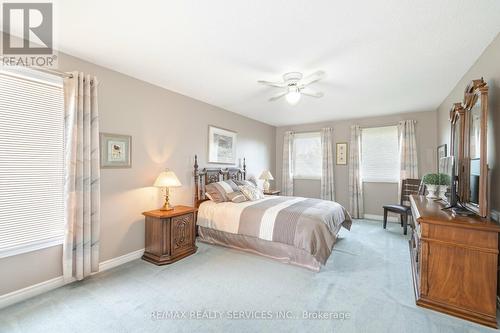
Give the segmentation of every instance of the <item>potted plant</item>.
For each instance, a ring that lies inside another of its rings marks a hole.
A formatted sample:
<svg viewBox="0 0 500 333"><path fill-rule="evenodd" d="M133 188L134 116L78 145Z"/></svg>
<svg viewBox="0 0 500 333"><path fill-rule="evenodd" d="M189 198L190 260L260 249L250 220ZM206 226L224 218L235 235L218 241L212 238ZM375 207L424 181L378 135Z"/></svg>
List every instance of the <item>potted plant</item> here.
<svg viewBox="0 0 500 333"><path fill-rule="evenodd" d="M446 193L451 183L451 179L449 175L440 173L439 175L438 173L439 179L439 198L446 200Z"/></svg>
<svg viewBox="0 0 500 333"><path fill-rule="evenodd" d="M431 173L424 175L424 176L422 180L423 182L426 186L427 192L428 190L427 198L436 198L436 191L437 191L440 179L439 175L435 173Z"/></svg>

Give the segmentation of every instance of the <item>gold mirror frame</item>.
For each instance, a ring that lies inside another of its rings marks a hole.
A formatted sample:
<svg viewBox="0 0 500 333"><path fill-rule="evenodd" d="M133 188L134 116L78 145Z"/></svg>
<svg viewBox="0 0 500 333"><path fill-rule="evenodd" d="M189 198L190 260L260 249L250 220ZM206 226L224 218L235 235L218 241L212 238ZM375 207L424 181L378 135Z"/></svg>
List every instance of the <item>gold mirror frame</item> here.
<svg viewBox="0 0 500 333"><path fill-rule="evenodd" d="M455 148L457 151L456 162L456 173L458 180L457 195L461 201L466 195L468 187L468 182L464 174L464 170L465 166L464 161L464 150L465 126L465 110L462 105L462 103L454 103L450 111L451 132L450 143L450 155L455 157ZM458 132L458 143L455 139L457 130Z"/></svg>
<svg viewBox="0 0 500 333"><path fill-rule="evenodd" d="M458 179L466 181L464 185L466 190L463 194L462 200L468 208L472 210L482 217L486 217L489 215L488 208L488 179L487 144L488 99L488 85L484 82L483 78L477 80L473 80L465 89L463 105L465 110L463 141L464 152L462 176ZM470 192L469 188L470 182L470 127L470 115L473 108L479 99L481 103L481 108L480 133L479 137L480 143L480 168L478 205L474 205L469 202L470 198Z"/></svg>

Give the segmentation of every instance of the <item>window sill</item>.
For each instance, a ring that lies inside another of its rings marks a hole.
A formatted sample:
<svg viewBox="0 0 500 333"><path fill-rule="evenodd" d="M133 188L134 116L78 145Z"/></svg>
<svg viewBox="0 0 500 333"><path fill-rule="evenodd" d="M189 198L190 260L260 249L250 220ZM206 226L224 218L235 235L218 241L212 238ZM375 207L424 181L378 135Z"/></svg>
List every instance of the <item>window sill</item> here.
<svg viewBox="0 0 500 333"><path fill-rule="evenodd" d="M0 251L0 259L35 251L63 244L64 242L64 236L60 236L40 241L37 241L22 245L1 250Z"/></svg>

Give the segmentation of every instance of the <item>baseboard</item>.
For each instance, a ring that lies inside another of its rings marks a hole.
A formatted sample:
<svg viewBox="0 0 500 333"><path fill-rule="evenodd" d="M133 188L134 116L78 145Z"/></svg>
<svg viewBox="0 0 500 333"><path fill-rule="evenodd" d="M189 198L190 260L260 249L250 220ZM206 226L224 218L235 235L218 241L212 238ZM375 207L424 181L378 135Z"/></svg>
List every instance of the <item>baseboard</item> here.
<svg viewBox="0 0 500 333"><path fill-rule="evenodd" d="M369 214L365 214L363 215L364 219L376 220L383 221L383 215ZM400 223L400 221L399 217L392 216L388 216L387 219L388 222L391 222Z"/></svg>
<svg viewBox="0 0 500 333"><path fill-rule="evenodd" d="M0 309L21 301L28 299L46 292L60 287L66 284L65 283L63 277L64 276L60 276L19 290L17 290L0 296Z"/></svg>
<svg viewBox="0 0 500 333"><path fill-rule="evenodd" d="M144 253L145 249L141 249L126 254L119 257L113 258L99 263L99 272L105 271L121 265L134 260L141 258Z"/></svg>
<svg viewBox="0 0 500 333"><path fill-rule="evenodd" d="M0 296L0 309L4 308L8 306L28 299L63 286L68 283L64 282L63 275L31 286L29 286ZM121 256L110 259L99 263L99 272L105 271L137 259L141 258L144 252L144 248Z"/></svg>

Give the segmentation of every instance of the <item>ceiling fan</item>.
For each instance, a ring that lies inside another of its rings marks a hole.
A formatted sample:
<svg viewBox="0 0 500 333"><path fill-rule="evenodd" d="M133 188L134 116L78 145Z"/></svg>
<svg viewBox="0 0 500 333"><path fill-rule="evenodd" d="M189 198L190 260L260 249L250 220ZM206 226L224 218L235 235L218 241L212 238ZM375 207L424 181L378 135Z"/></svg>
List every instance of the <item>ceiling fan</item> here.
<svg viewBox="0 0 500 333"><path fill-rule="evenodd" d="M318 98L323 97L324 93L315 91L306 86L325 78L325 71L317 71L305 77L299 72L290 72L283 75L283 82L272 82L260 80L256 82L269 86L281 88L285 90L284 91L270 98L269 101L274 101L279 99L284 96L289 104L296 105L300 100L302 95Z"/></svg>

